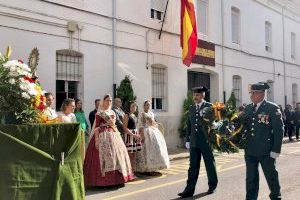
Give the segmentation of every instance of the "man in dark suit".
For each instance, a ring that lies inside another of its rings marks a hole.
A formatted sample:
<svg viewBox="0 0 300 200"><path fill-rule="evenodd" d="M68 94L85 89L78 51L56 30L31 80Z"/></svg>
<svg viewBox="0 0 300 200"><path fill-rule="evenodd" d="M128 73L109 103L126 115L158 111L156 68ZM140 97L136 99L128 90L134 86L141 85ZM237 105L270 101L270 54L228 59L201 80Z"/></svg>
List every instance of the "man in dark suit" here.
<svg viewBox="0 0 300 200"><path fill-rule="evenodd" d="M287 132L289 139L289 141L293 141L292 136L294 128L294 113L292 109L292 106L289 104L287 104L285 109L284 112L286 118L285 121L285 128Z"/></svg>
<svg viewBox="0 0 300 200"><path fill-rule="evenodd" d="M296 139L299 140L299 136L300 122L300 104L297 104L297 106L295 110L294 116L294 120L296 128Z"/></svg>
<svg viewBox="0 0 300 200"><path fill-rule="evenodd" d="M202 86L202 87L193 88L193 96L195 104L190 106L189 111L187 122L186 148L190 149L190 164L188 172L188 178L186 187L183 192L177 194L183 198L184 198L193 196L199 173L200 167L201 155L204 160L208 178L208 182L209 188L207 193L209 194L214 193L218 183L216 168L214 157L212 150L209 145L207 139L207 132L208 128L205 124L203 117L203 112L204 108L213 106L212 104L204 100L205 94L208 90L207 88Z"/></svg>
<svg viewBox="0 0 300 200"><path fill-rule="evenodd" d="M91 127L92 128L93 128L93 124L95 119L95 116L97 112L97 110L100 104L100 99L95 99L95 109L89 113L89 119Z"/></svg>
<svg viewBox="0 0 300 200"><path fill-rule="evenodd" d="M251 85L250 96L252 103L246 106L245 111L241 116L246 127L247 137L247 145L245 149L246 175L246 200L257 200L259 187L259 172L258 168L260 163L271 192L269 196L271 200L276 200L281 199L280 186L278 176L278 172L276 169L276 158L280 155L284 130L281 110L276 104L265 100L265 90L269 89L268 83L259 82L259 83Z"/></svg>
<svg viewBox="0 0 300 200"><path fill-rule="evenodd" d="M114 100L114 105L112 109L115 112L116 116L116 124L117 128L121 135L124 141L125 141L124 134L123 123L123 119L125 115L125 113L122 109L122 102L121 98L117 97Z"/></svg>

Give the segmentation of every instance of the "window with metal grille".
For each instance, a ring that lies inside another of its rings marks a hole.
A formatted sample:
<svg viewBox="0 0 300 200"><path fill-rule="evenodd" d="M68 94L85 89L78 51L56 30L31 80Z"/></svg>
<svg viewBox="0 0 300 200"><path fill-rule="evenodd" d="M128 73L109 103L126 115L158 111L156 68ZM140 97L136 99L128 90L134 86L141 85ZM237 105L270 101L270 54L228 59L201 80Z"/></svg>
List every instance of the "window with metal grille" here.
<svg viewBox="0 0 300 200"><path fill-rule="evenodd" d="M67 50L58 50L56 53L56 109L59 110L62 103L66 98L73 98L75 99L79 97L79 86L81 78L81 74L83 54L82 53L71 50L65 49Z"/></svg>
<svg viewBox="0 0 300 200"><path fill-rule="evenodd" d="M151 18L153 19L162 20L167 0L151 0Z"/></svg>
<svg viewBox="0 0 300 200"><path fill-rule="evenodd" d="M232 7L231 10L231 18L232 34L232 42L238 44L240 44L240 28L241 30L240 25L240 10L238 8L234 7Z"/></svg>
<svg viewBox="0 0 300 200"><path fill-rule="evenodd" d="M270 22L266 21L265 24L265 50L268 52L272 52L272 24Z"/></svg>
<svg viewBox="0 0 300 200"><path fill-rule="evenodd" d="M267 82L270 87L267 91L267 100L273 102L274 102L274 82L272 80L268 80Z"/></svg>
<svg viewBox="0 0 300 200"><path fill-rule="evenodd" d="M234 75L233 78L233 91L236 98L236 104L237 106L241 106L242 104L242 80L240 76L236 75Z"/></svg>
<svg viewBox="0 0 300 200"><path fill-rule="evenodd" d="M166 111L167 109L167 68L161 65L153 65L152 68L152 109L155 110L162 111Z"/></svg>
<svg viewBox="0 0 300 200"><path fill-rule="evenodd" d="M197 22L198 32L203 34L206 35L207 35L207 17L208 5L208 1L206 0L197 0Z"/></svg>
<svg viewBox="0 0 300 200"><path fill-rule="evenodd" d="M296 34L292 32L291 35L291 58L294 59L296 58Z"/></svg>
<svg viewBox="0 0 300 200"><path fill-rule="evenodd" d="M298 85L294 83L293 85L292 83L292 102L293 106L297 106L296 105L298 101Z"/></svg>

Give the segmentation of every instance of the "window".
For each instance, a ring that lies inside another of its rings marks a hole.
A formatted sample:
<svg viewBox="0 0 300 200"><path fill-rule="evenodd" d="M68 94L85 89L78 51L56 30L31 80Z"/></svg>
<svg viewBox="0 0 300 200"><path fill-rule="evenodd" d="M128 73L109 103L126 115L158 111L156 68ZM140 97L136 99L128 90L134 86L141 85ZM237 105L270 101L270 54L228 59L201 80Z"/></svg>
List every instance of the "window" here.
<svg viewBox="0 0 300 200"><path fill-rule="evenodd" d="M242 104L242 81L240 76L236 75L234 75L233 78L233 92L235 96L236 100L236 104L237 106L241 106Z"/></svg>
<svg viewBox="0 0 300 200"><path fill-rule="evenodd" d="M232 42L238 44L240 44L240 12L238 8L232 7L231 10L231 22L232 28L231 26L232 30Z"/></svg>
<svg viewBox="0 0 300 200"><path fill-rule="evenodd" d="M151 0L151 18L153 19L162 20L163 18L163 14L165 10L166 2L166 0Z"/></svg>
<svg viewBox="0 0 300 200"><path fill-rule="evenodd" d="M56 109L59 110L62 103L64 99L69 98L73 98L75 99L79 97L79 86L81 77L82 59L83 55L81 53L71 50L66 49L68 50L58 50L56 53Z"/></svg>
<svg viewBox="0 0 300 200"><path fill-rule="evenodd" d="M152 68L152 109L155 110L162 111L166 111L167 109L167 68L161 65L153 65Z"/></svg>
<svg viewBox="0 0 300 200"><path fill-rule="evenodd" d="M268 80L267 82L270 87L267 91L267 100L273 102L274 102L274 82L272 80Z"/></svg>
<svg viewBox="0 0 300 200"><path fill-rule="evenodd" d="M197 0L197 22L198 32L201 33L205 35L207 35L207 16L208 4L207 0Z"/></svg>
<svg viewBox="0 0 300 200"><path fill-rule="evenodd" d="M296 34L292 32L291 35L291 58L294 59L296 58Z"/></svg>
<svg viewBox="0 0 300 200"><path fill-rule="evenodd" d="M270 22L266 21L265 24L265 50L268 52L272 52L272 24Z"/></svg>
<svg viewBox="0 0 300 200"><path fill-rule="evenodd" d="M294 107L295 107L298 101L298 88L297 84L292 84L292 103Z"/></svg>

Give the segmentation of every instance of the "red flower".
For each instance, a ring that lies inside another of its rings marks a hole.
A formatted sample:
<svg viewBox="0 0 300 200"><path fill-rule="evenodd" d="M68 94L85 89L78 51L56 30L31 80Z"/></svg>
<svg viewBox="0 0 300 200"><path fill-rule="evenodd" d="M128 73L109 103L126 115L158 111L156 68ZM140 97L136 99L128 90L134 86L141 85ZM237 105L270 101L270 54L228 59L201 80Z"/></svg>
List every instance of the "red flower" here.
<svg viewBox="0 0 300 200"><path fill-rule="evenodd" d="M19 62L23 64L24 62L22 60L18 59L18 63Z"/></svg>
<svg viewBox="0 0 300 200"><path fill-rule="evenodd" d="M35 83L35 81L31 78L27 76L25 76L24 79L25 80L29 81L31 83Z"/></svg>

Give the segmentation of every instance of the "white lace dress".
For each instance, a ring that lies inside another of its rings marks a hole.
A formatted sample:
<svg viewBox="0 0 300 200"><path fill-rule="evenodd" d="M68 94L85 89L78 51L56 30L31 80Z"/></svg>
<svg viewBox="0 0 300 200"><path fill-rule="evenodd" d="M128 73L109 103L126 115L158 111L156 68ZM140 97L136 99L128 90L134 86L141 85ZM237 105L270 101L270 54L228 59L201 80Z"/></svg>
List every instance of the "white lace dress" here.
<svg viewBox="0 0 300 200"><path fill-rule="evenodd" d="M137 164L136 162L137 167L136 172L152 172L163 169L169 168L170 164L166 143L164 139L163 135L158 128L154 120L154 113L150 111L146 113L144 112L140 113L139 128L143 128L144 132L144 143L141 151L137 152Z"/></svg>

